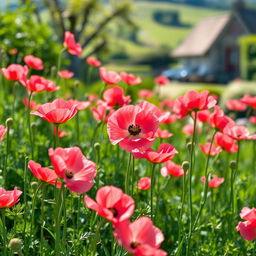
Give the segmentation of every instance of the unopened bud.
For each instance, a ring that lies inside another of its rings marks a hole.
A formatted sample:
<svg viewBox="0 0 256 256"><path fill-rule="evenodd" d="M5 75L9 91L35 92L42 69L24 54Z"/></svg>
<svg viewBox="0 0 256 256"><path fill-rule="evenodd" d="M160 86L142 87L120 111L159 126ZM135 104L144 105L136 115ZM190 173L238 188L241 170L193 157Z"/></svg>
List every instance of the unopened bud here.
<svg viewBox="0 0 256 256"><path fill-rule="evenodd" d="M189 142L189 144L188 142L186 146L188 151L191 152L192 146L192 142Z"/></svg>
<svg viewBox="0 0 256 256"><path fill-rule="evenodd" d="M80 83L77 79L74 83L74 86L77 87L78 87Z"/></svg>
<svg viewBox="0 0 256 256"><path fill-rule="evenodd" d="M35 130L37 126L36 123L32 123L31 126L32 129Z"/></svg>
<svg viewBox="0 0 256 256"><path fill-rule="evenodd" d="M94 145L95 150L96 149L100 148L100 143L98 142L97 141Z"/></svg>
<svg viewBox="0 0 256 256"><path fill-rule="evenodd" d="M18 238L15 238L11 239L8 245L9 248L14 252L20 252L20 251L22 247L22 240Z"/></svg>
<svg viewBox="0 0 256 256"><path fill-rule="evenodd" d="M52 66L51 69L51 76L54 76L55 75L57 70L56 66Z"/></svg>
<svg viewBox="0 0 256 256"><path fill-rule="evenodd" d="M236 161L232 160L234 161L230 161L229 165L232 170L234 170L235 169L237 165Z"/></svg>
<svg viewBox="0 0 256 256"><path fill-rule="evenodd" d="M12 118L8 118L6 121L6 125L9 129L13 124L13 119Z"/></svg>
<svg viewBox="0 0 256 256"><path fill-rule="evenodd" d="M31 186L33 190L36 190L38 186L38 182L34 181L32 183L31 181Z"/></svg>
<svg viewBox="0 0 256 256"><path fill-rule="evenodd" d="M187 161L185 161L182 163L182 167L184 171L187 171L189 169L190 165L191 164Z"/></svg>

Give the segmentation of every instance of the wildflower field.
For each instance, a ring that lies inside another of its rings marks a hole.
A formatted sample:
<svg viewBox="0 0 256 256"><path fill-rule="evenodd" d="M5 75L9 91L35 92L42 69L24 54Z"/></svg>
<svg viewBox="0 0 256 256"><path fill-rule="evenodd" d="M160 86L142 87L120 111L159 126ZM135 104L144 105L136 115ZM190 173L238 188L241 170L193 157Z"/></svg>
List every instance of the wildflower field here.
<svg viewBox="0 0 256 256"><path fill-rule="evenodd" d="M80 255L121 256L125 255L148 256L174 255L179 256L209 255L256 256L256 247L253 241L256 237L255 180L256 148L255 117L256 97L248 94L239 99L227 100L226 105L227 113L218 105L221 95L215 95L208 91L190 91L175 99L163 99L159 97L160 86L166 86L170 81L164 76L155 77L155 88L151 90L140 88L135 95L134 88L139 88L143 78L124 72L108 71L96 57L90 57L83 63L98 74L102 82L97 94L88 94L87 87L72 78L74 74L62 66L62 55L67 54L81 56L82 50L71 32L66 32L63 47L50 74L44 76L44 60L31 55L25 56L20 62L6 65L5 58L1 58L0 148L1 152L0 195L0 255Z"/></svg>

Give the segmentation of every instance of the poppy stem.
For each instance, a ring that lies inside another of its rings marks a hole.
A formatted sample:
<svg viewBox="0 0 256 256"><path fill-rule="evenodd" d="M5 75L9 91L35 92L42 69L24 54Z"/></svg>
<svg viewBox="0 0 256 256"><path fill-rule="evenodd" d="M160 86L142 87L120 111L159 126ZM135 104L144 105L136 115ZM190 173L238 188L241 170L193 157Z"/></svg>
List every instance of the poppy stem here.
<svg viewBox="0 0 256 256"><path fill-rule="evenodd" d="M153 221L153 192L155 180L155 171L156 165L157 164L153 163L151 173L151 202L150 200L151 204L151 218Z"/></svg>
<svg viewBox="0 0 256 256"><path fill-rule="evenodd" d="M192 194L192 177L194 165L195 146L196 136L196 132L197 126L196 128L197 122L197 111L194 111L194 122L192 139L192 143L190 153L190 166L188 176L189 174L189 181L188 186L189 184L188 196L189 214L189 230L187 244L186 252L186 256L188 256L190 252L190 243L192 235L193 216Z"/></svg>
<svg viewBox="0 0 256 256"><path fill-rule="evenodd" d="M125 179L125 193L128 194L129 194L129 186L130 172L130 168L132 156L131 152L129 155L129 156L127 168Z"/></svg>
<svg viewBox="0 0 256 256"><path fill-rule="evenodd" d="M28 98L28 110L27 108L28 112L27 111L28 119L28 124L29 138L31 147L31 151L32 159L34 159L34 148L32 134L31 127L30 112L30 104L32 97L33 92L31 91Z"/></svg>
<svg viewBox="0 0 256 256"><path fill-rule="evenodd" d="M209 175L208 171L210 159L211 158L210 154L211 152L214 139L217 132L217 130L215 129L211 139L210 145L206 162L205 170L204 174L205 180L203 192L203 197L201 198L200 207L194 223L192 230L192 232L194 231L196 227L200 217L205 204L207 199L208 185L208 181Z"/></svg>
<svg viewBox="0 0 256 256"><path fill-rule="evenodd" d="M80 133L79 118L79 110L76 115L76 128L77 142L78 147L80 143Z"/></svg>
<svg viewBox="0 0 256 256"><path fill-rule="evenodd" d="M57 124L54 124L55 128L55 135L54 144L54 148L57 148L58 146L58 138L59 128L59 124L55 123Z"/></svg>
<svg viewBox="0 0 256 256"><path fill-rule="evenodd" d="M43 186L42 189L41 207L41 219L40 236L40 255L43 255L44 251L44 241L43 232L45 224L44 212L44 208L45 192L45 186Z"/></svg>
<svg viewBox="0 0 256 256"><path fill-rule="evenodd" d="M56 76L57 80L56 84L57 83L58 85L60 77L58 75L59 70L60 72L61 65L62 55L66 49L67 48L62 48L58 56L57 69Z"/></svg>
<svg viewBox="0 0 256 256"><path fill-rule="evenodd" d="M132 183L131 189L132 189L131 193L131 197L133 197L134 187L134 178L135 164L135 159L136 158L132 157L132 166L131 181L131 185Z"/></svg>
<svg viewBox="0 0 256 256"><path fill-rule="evenodd" d="M94 242L92 246L92 254L90 255L94 256L98 254L96 254L97 250L97 245L100 239L100 233L101 227L105 224L106 220L104 219L100 219L102 220L98 223L94 239Z"/></svg>
<svg viewBox="0 0 256 256"><path fill-rule="evenodd" d="M10 148L10 131L11 123L12 122L8 123L8 118L6 122L7 124L7 131L6 146L6 152L3 171L4 186L6 186L7 173L7 169L8 159Z"/></svg>
<svg viewBox="0 0 256 256"><path fill-rule="evenodd" d="M1 220L2 220L3 234L2 233L3 241L3 256L7 256L7 233L6 229L5 216L5 209L3 208L1 209L0 209L2 217Z"/></svg>

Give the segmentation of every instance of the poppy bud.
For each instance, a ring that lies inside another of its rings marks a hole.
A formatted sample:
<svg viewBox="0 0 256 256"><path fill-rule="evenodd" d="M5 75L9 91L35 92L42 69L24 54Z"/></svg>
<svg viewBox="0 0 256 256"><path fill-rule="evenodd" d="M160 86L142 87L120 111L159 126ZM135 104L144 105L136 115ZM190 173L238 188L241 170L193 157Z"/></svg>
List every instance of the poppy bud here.
<svg viewBox="0 0 256 256"><path fill-rule="evenodd" d="M12 238L9 243L8 246L13 252L20 252L20 251L22 247L22 240L18 238Z"/></svg>
<svg viewBox="0 0 256 256"><path fill-rule="evenodd" d="M12 118L8 118L6 121L6 125L9 129L13 124L13 119Z"/></svg>
<svg viewBox="0 0 256 256"><path fill-rule="evenodd" d="M191 164L187 161L184 161L182 164L182 168L185 172L186 171L189 169L190 165Z"/></svg>
<svg viewBox="0 0 256 256"><path fill-rule="evenodd" d="M237 165L236 161L232 160L234 161L230 161L229 166L233 171L235 169Z"/></svg>
<svg viewBox="0 0 256 256"><path fill-rule="evenodd" d="M189 144L188 142L186 146L188 151L191 152L192 146L192 142L189 142Z"/></svg>
<svg viewBox="0 0 256 256"><path fill-rule="evenodd" d="M100 148L100 143L98 142L97 141L94 145L95 150L96 149Z"/></svg>
<svg viewBox="0 0 256 256"><path fill-rule="evenodd" d="M34 181L32 183L31 181L31 186L33 190L36 190L38 186L38 182Z"/></svg>
<svg viewBox="0 0 256 256"><path fill-rule="evenodd" d="M55 75L57 70L56 66L52 66L51 69L51 76L54 76Z"/></svg>
<svg viewBox="0 0 256 256"><path fill-rule="evenodd" d="M36 123L32 123L31 126L32 130L35 130L37 126L37 124Z"/></svg>

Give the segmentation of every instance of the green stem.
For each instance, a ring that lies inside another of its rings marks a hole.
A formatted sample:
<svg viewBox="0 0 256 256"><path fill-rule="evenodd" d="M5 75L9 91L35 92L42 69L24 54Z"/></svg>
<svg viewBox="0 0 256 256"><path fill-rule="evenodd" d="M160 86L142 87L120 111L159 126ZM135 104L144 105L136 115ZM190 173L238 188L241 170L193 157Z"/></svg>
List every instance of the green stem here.
<svg viewBox="0 0 256 256"><path fill-rule="evenodd" d="M97 250L97 245L100 239L100 233L101 227L105 224L106 220L104 219L100 219L102 220L98 223L95 235L94 240L92 247L92 254L90 255L94 256L98 254L96 254Z"/></svg>
<svg viewBox="0 0 256 256"><path fill-rule="evenodd" d="M58 136L59 128L59 124L57 123L54 124L55 128L55 135L54 144L54 148L57 148L58 146L58 141L59 137Z"/></svg>
<svg viewBox="0 0 256 256"><path fill-rule="evenodd" d="M28 106L27 111L28 109L27 113L28 119L28 124L29 138L31 147L31 151L32 159L34 159L34 148L32 134L31 127L30 112L30 104L32 97L33 92L30 92L28 99Z"/></svg>
<svg viewBox="0 0 256 256"><path fill-rule="evenodd" d="M79 119L79 110L76 115L76 129L77 141L77 145L81 144L80 143L80 134Z"/></svg>
<svg viewBox="0 0 256 256"><path fill-rule="evenodd" d="M45 194L45 186L43 186L42 189L41 207L41 219L40 236L40 255L43 255L44 251L44 239L43 232L45 224L44 208Z"/></svg>
<svg viewBox="0 0 256 256"><path fill-rule="evenodd" d="M10 127L8 127L7 131L6 146L6 152L4 166L3 171L4 187L6 186L7 182L6 183L7 175L7 171L8 157L10 149Z"/></svg>
<svg viewBox="0 0 256 256"><path fill-rule="evenodd" d="M211 152L214 139L215 136L217 132L217 130L215 130L211 139L210 145L209 149L206 163L204 176L205 178L204 188L203 192L203 196L201 200L200 207L193 226L192 231L192 232L194 231L196 227L200 217L203 209L206 202L208 189L208 177L209 175L208 170L210 159L210 152Z"/></svg>
<svg viewBox="0 0 256 256"><path fill-rule="evenodd" d="M135 164L135 159L133 156L132 161L132 166L131 181L131 197L133 197L134 187L134 178Z"/></svg>
<svg viewBox="0 0 256 256"><path fill-rule="evenodd" d="M59 72L61 67L61 63L62 55L66 49L67 48L62 48L62 49L59 54L58 56L57 69L56 76L57 80L56 84L57 83L58 85L60 77L58 76L58 72Z"/></svg>
<svg viewBox="0 0 256 256"><path fill-rule="evenodd" d="M194 165L194 153L196 137L196 132L197 126L196 128L197 120L197 111L195 111L194 120L193 132L191 149L190 156L190 160L189 177L189 194L188 192L189 198L188 197L189 207L189 231L187 245L186 252L186 256L188 256L190 252L190 244L192 233L193 214L193 211L192 206L193 208L192 201L192 177Z"/></svg>
<svg viewBox="0 0 256 256"><path fill-rule="evenodd" d="M6 229L5 216L5 209L3 208L4 209L0 209L2 217L3 235L2 233L3 241L3 256L7 256L7 233Z"/></svg>
<svg viewBox="0 0 256 256"><path fill-rule="evenodd" d="M151 204L150 203L151 207L151 218L153 221L153 215L154 217L153 212L154 214L153 209L153 192L155 180L155 171L156 165L157 164L153 163L151 173L151 202L150 200Z"/></svg>
<svg viewBox="0 0 256 256"><path fill-rule="evenodd" d="M130 168L132 156L131 152L129 155L129 156L127 168L126 172L125 181L125 193L128 194L129 194L129 184L130 172Z"/></svg>

